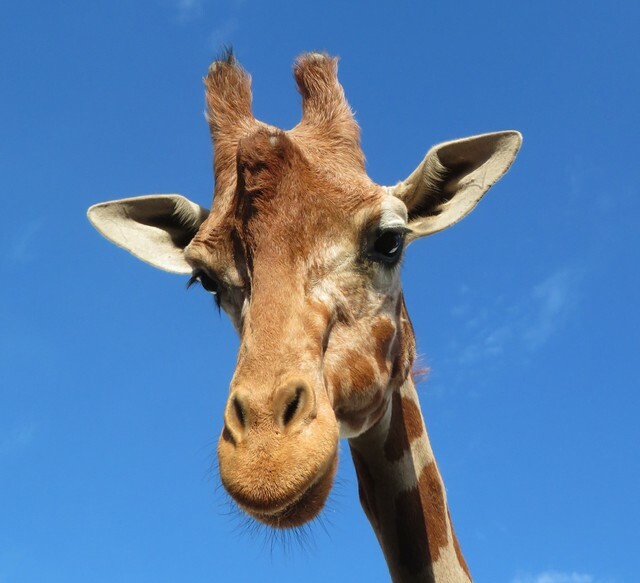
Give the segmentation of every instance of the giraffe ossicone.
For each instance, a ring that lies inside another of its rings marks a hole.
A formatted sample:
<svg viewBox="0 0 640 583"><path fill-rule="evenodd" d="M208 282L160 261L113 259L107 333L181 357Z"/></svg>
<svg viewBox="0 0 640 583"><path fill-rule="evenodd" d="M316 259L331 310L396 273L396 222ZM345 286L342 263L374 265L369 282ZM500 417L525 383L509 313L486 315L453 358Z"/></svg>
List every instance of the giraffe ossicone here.
<svg viewBox="0 0 640 583"><path fill-rule="evenodd" d="M179 195L153 195L101 203L90 208L88 218L106 238L162 270L193 275L233 320L241 341L218 447L221 480L234 501L254 518L274 528L296 527L315 518L329 495L337 466L339 437L347 437L358 478L360 500L379 541L394 581L471 581L453 529L442 481L431 449L410 371L415 358L415 339L403 299L399 268L405 247L415 239L449 227L470 212L487 190L508 170L522 142L519 132L505 131L448 142L432 148L410 177L392 187L377 185L366 174L358 127L337 78L337 59L316 52L299 57L293 71L302 99L302 120L286 132L253 118L250 78L231 54L211 65L205 80L208 121L213 142L214 195L211 212Z"/></svg>

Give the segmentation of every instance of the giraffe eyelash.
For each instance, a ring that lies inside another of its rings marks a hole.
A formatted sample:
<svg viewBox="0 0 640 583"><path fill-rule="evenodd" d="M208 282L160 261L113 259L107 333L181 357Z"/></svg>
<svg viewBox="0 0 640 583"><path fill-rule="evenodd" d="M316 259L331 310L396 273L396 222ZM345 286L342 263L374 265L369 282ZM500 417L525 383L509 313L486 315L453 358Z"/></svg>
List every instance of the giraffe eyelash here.
<svg viewBox="0 0 640 583"><path fill-rule="evenodd" d="M209 276L203 270L198 270L193 273L186 284L186 288L189 289L195 284L199 284L206 291L212 295L216 306L219 312L221 306L220 301L220 286L217 281Z"/></svg>

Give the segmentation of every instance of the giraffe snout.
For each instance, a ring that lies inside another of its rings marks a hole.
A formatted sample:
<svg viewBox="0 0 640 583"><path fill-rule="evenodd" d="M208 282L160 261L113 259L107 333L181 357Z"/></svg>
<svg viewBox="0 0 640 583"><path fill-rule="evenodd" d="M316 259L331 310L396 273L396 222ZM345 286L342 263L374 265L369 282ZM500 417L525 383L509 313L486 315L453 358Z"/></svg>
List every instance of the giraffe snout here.
<svg viewBox="0 0 640 583"><path fill-rule="evenodd" d="M317 402L315 393L308 382L303 379L295 379L281 385L265 398L259 391L241 387L234 389L230 395L224 415L225 429L236 444L242 442L252 430L269 429L279 432L291 433L302 428L312 422L317 417Z"/></svg>
<svg viewBox="0 0 640 583"><path fill-rule="evenodd" d="M218 446L220 477L227 491L239 506L258 520L277 528L285 528L302 524L315 517L321 509L329 493L337 465L338 425L329 401L305 378L293 377L270 390L261 390L238 384L232 390L224 413L224 427Z"/></svg>

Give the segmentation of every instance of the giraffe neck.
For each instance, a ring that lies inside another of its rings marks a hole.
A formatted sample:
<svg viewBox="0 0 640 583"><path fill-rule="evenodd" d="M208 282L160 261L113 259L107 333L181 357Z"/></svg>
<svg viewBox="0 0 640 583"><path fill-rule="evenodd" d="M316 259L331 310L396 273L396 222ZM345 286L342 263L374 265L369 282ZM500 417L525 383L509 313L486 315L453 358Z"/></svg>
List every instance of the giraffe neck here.
<svg viewBox="0 0 640 583"><path fill-rule="evenodd" d="M350 448L357 474L361 504L375 532L384 553L392 579L396 583L418 582L429 583L468 583L472 580L460 550L449 514L444 486L429 442L414 383L410 377L394 392L386 414L378 424L364 434L350 440Z"/></svg>

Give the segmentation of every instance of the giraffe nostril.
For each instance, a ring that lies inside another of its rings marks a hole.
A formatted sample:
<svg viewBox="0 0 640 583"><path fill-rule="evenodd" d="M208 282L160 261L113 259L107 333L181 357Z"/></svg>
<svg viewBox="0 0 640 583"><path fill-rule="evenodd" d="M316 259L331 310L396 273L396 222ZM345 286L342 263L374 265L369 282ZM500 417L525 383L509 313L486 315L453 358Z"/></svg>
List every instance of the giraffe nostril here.
<svg viewBox="0 0 640 583"><path fill-rule="evenodd" d="M235 413L237 420L243 429L245 426L245 413L242 405L238 397L234 397L233 402L233 409Z"/></svg>
<svg viewBox="0 0 640 583"><path fill-rule="evenodd" d="M300 405L302 395L305 390L301 387L297 387L293 396L293 397L287 404L284 411L282 421L284 426L288 425L294 417Z"/></svg>
<svg viewBox="0 0 640 583"><path fill-rule="evenodd" d="M281 429L285 429L290 430L299 426L300 423L308 422L316 416L316 402L314 393L309 383L303 380L296 380L285 384L275 391L273 405L273 409L274 419Z"/></svg>
<svg viewBox="0 0 640 583"><path fill-rule="evenodd" d="M224 427L222 437L224 441L235 445L239 443L244 439L248 426L250 426L253 418L251 408L250 396L247 391L233 391L228 401L224 415Z"/></svg>

